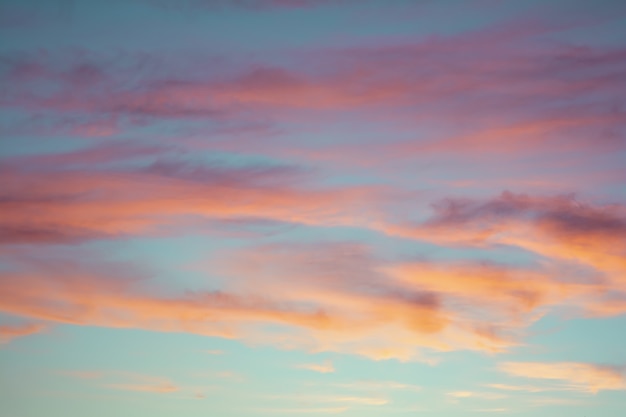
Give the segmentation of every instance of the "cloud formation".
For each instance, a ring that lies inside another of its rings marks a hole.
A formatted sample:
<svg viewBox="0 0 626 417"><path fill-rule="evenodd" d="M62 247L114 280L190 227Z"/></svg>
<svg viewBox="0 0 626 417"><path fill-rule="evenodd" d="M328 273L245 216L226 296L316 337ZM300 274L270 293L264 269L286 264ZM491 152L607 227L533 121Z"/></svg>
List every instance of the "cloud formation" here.
<svg viewBox="0 0 626 417"><path fill-rule="evenodd" d="M0 61L0 350L11 373L0 396L16 416L36 407L65 415L73 410L71 399L105 401L115 415L133 415L126 407L142 404L180 414L252 415L445 413L450 411L535 413L537 406L600 405L590 393L626 390L623 365L602 365L617 357L626 305L626 110L625 6L614 2L499 2L479 0L456 6L441 1L299 0L139 0L75 5L73 1L5 0L0 13ZM624 400L609 394L600 413L621 407ZM579 362L550 362L546 357L560 352ZM106 361L90 361L102 344Z"/></svg>
<svg viewBox="0 0 626 417"><path fill-rule="evenodd" d="M336 371L331 361L326 361L323 363L308 363L296 365L296 368L305 369L321 373L332 373Z"/></svg>
<svg viewBox="0 0 626 417"><path fill-rule="evenodd" d="M618 285L623 285L622 275L626 268L626 212L623 205L594 206L577 200L572 196L541 197L505 192L496 198L484 200L466 199L448 199L434 204L434 215L419 225L406 224L393 228L390 233L444 244L478 246L503 244L530 251L542 256L587 265L604 273Z"/></svg>
<svg viewBox="0 0 626 417"><path fill-rule="evenodd" d="M46 324L42 323L23 323L25 324L0 325L0 344L9 342L17 338L26 336L40 332L47 328Z"/></svg>
<svg viewBox="0 0 626 417"><path fill-rule="evenodd" d="M536 379L543 379L557 381L560 385L570 389L595 393L605 390L626 390L626 378L623 367L604 366L586 363L566 362L549 363L533 362L506 362L499 365L499 369L513 376Z"/></svg>
<svg viewBox="0 0 626 417"><path fill-rule="evenodd" d="M205 219L249 218L311 225L356 224L364 222L367 211L376 210L370 205L376 201L377 188L366 187L298 188L290 183L300 175L298 171L287 167L225 167L179 162L158 161L145 166L126 168L106 169L106 163L119 162L120 150L130 151L124 156L128 162L139 156L150 157L150 152L159 153L159 148L149 148L109 145L58 155L28 157L7 163L2 176L2 197L0 201L5 215L0 223L3 243L44 243L69 242L120 237L125 235L148 234L165 225L177 224L184 228L186 222ZM87 169L83 166L104 163L105 169Z"/></svg>

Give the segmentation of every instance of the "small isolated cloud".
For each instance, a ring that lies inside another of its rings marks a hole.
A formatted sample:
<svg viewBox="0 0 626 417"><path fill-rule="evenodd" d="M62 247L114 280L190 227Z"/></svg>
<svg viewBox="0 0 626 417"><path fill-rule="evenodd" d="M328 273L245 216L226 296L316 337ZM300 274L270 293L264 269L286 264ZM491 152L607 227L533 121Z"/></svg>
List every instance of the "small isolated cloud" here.
<svg viewBox="0 0 626 417"><path fill-rule="evenodd" d="M465 398L472 397L473 395L473 393L468 391L456 391L454 392L450 392L446 395L456 398Z"/></svg>
<svg viewBox="0 0 626 417"><path fill-rule="evenodd" d="M506 362L499 365L500 370L510 375L528 378L561 381L565 387L574 390L595 393L604 390L626 390L626 377L622 368L614 366L606 366L584 363L568 362L550 363L528 362Z"/></svg>
<svg viewBox="0 0 626 417"><path fill-rule="evenodd" d="M335 372L335 368L331 361L326 361L320 364L316 363L310 363L300 364L296 366L296 368L310 370L315 372L324 373L331 373Z"/></svg>
<svg viewBox="0 0 626 417"><path fill-rule="evenodd" d="M124 379L124 382L108 383L103 385L104 387L117 390L153 393L170 393L179 391L180 387L176 385L167 378L145 375L129 373L119 373L118 379Z"/></svg>
<svg viewBox="0 0 626 417"><path fill-rule="evenodd" d="M488 392L464 391L454 391L452 392L448 392L446 396L450 397L452 402L458 402L458 400L463 399L471 398L475 399L492 400L502 399L508 396L500 393Z"/></svg>
<svg viewBox="0 0 626 417"><path fill-rule="evenodd" d="M40 332L46 328L46 325L41 323L25 323L27 324L5 325L0 326L0 344L8 343L16 338L22 337L36 333Z"/></svg>
<svg viewBox="0 0 626 417"><path fill-rule="evenodd" d="M513 391L536 392L540 392L558 390L561 388L553 387L543 387L528 385L519 385L497 384L487 384L488 387L495 389L506 391Z"/></svg>
<svg viewBox="0 0 626 417"><path fill-rule="evenodd" d="M384 405L389 403L389 399L379 397L361 396L337 396L333 397L324 397L321 399L329 402L333 402L346 403L358 405Z"/></svg>

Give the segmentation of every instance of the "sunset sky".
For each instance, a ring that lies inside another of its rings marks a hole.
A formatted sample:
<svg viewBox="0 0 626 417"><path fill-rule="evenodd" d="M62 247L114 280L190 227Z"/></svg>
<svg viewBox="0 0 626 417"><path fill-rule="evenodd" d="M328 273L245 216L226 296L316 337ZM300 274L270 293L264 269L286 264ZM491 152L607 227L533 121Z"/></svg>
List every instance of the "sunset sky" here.
<svg viewBox="0 0 626 417"><path fill-rule="evenodd" d="M540 417L623 417L626 413L626 2L605 0L0 0L0 417L197 417L338 416L346 417L514 415Z"/></svg>

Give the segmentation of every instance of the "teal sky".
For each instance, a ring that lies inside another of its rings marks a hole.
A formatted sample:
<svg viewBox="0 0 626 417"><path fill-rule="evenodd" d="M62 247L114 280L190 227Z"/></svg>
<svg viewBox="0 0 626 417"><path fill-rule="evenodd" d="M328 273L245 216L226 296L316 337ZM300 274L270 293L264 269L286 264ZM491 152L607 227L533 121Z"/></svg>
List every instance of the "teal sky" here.
<svg viewBox="0 0 626 417"><path fill-rule="evenodd" d="M346 417L511 415L520 416L623 417L626 409L626 87L626 6L620 1L245 0L0 0L0 415L8 417L203 416L236 417L341 415Z"/></svg>

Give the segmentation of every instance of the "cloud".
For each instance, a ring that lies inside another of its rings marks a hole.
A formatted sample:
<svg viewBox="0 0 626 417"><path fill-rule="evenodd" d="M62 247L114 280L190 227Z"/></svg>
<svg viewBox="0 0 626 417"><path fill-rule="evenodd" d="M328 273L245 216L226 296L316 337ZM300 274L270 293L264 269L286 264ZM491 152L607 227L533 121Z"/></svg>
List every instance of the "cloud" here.
<svg viewBox="0 0 626 417"><path fill-rule="evenodd" d="M589 266L605 274L618 290L623 290L623 281L620 277L626 269L626 209L621 205L594 206L577 200L571 196L540 197L504 192L499 196L488 200L456 199L444 200L434 205L435 215L419 224L407 224L390 228L388 233L447 245L480 246L506 245L530 251L544 257Z"/></svg>
<svg viewBox="0 0 626 417"><path fill-rule="evenodd" d="M522 391L535 393L536 392L552 391L557 390L563 389L558 387L553 387L526 385L519 385L497 384L487 384L488 387L495 389L506 391Z"/></svg>
<svg viewBox="0 0 626 417"><path fill-rule="evenodd" d="M44 330L49 326L43 323L23 323L25 324L4 325L0 325L0 344L4 343L8 343L14 339L38 333Z"/></svg>
<svg viewBox="0 0 626 417"><path fill-rule="evenodd" d="M59 372L63 375L64 375L80 379L99 379L103 377L104 377L105 373L101 371L85 371L80 370L76 371L65 371Z"/></svg>
<svg viewBox="0 0 626 417"><path fill-rule="evenodd" d="M91 238L150 233L159 225L174 222L178 216L192 215L212 217L239 216L254 212L258 216L315 226L362 225L396 236L420 239L438 244L480 246L506 244L535 252L551 262L534 267L515 267L485 262L390 261L376 257L367 246L355 244L273 244L223 253L211 263L210 272L227 278L221 290L165 295L147 288L116 266L94 267L74 260L54 261L25 257L18 266L0 273L0 308L5 312L35 320L75 324L185 332L238 339L291 349L344 352L378 359L429 360L427 352L466 349L500 352L520 342L523 330L553 307L570 306L587 314L621 314L623 286L617 273L623 265L623 207L582 204L569 197L535 197L506 193L492 200L447 200L435 206L435 216L403 228L391 223L372 223L369 217L350 214L371 196L358 190L298 190L287 185L259 185L257 181L274 183L274 176L291 176L290 171L261 171L260 175L248 170L189 170L171 167L115 173L92 172L87 175L45 176L20 173L22 182L6 182L9 199L2 203L8 208L5 227L28 226L41 235L41 230ZM602 273L571 267L568 263L581 263ZM255 291L261 281L265 294ZM229 199L216 200L220 192ZM603 303L614 296L612 304Z"/></svg>
<svg viewBox="0 0 626 417"><path fill-rule="evenodd" d="M363 391L413 391L417 392L422 390L421 386L394 381L365 380L359 380L351 383L337 383L332 385L341 388Z"/></svg>
<svg viewBox="0 0 626 417"><path fill-rule="evenodd" d="M327 350L354 353L378 359L427 359L420 356L418 348L433 350L473 349L498 351L512 344L510 339L485 330L483 326L466 317L466 312L447 309L438 293L395 282L382 272L382 262L376 259L364 246L345 243L326 244L316 245L270 245L227 255L220 255L220 273L229 278L228 283L234 292L245 292L262 282L264 288L282 300L314 306L332 317L346 323L344 328L315 329L309 334L290 333L296 346L299 337L319 351Z"/></svg>
<svg viewBox="0 0 626 417"><path fill-rule="evenodd" d="M284 413L289 414L337 414L342 413L350 409L348 407L301 407L297 408L255 408L254 411L257 412L271 414L280 414Z"/></svg>
<svg viewBox="0 0 626 417"><path fill-rule="evenodd" d="M397 128L398 140L385 131L385 140L373 148L359 147L352 149L352 155L339 155L345 159L404 159L443 153L463 159L467 154L516 154L520 152L568 149L590 154L602 154L625 145L619 133L625 117L620 106L624 92L620 76L624 70L624 48L597 46L575 46L539 41L538 35L559 32L563 26L546 24L534 19L525 18L458 35L431 37L414 41L305 51L299 54L288 54L284 61L303 62L299 65L277 65L272 61L220 64L223 60L202 58L210 63L191 64L199 57L98 56L94 53L66 55L62 65L50 59L8 56L4 60L7 91L1 103L4 107L33 113L46 111L68 119L66 131L88 136L112 135L126 128L174 119L221 122L236 120L240 122L268 120L274 122L300 120L314 124L329 118L324 113L360 113L370 124L391 122ZM406 138L406 125L415 130L416 125L435 127L429 137ZM211 65L212 71L207 73L205 65Z"/></svg>
<svg viewBox="0 0 626 417"><path fill-rule="evenodd" d="M532 362L506 362L499 365L500 370L510 375L520 377L552 380L561 382L562 386L575 390L595 393L605 390L626 390L626 377L622 368L618 367L597 365L587 363L565 362L550 363Z"/></svg>
<svg viewBox="0 0 626 417"><path fill-rule="evenodd" d="M175 386L168 382L158 382L153 384L109 384L105 385L105 387L113 389L128 391L144 392L157 393L169 393L179 391L179 387Z"/></svg>
<svg viewBox="0 0 626 417"><path fill-rule="evenodd" d="M83 371L79 370L77 371L65 371L59 372L63 375L79 379L96 381L103 388L126 391L154 393L172 393L184 389L176 385L167 378L148 375L124 371Z"/></svg>
<svg viewBox="0 0 626 417"><path fill-rule="evenodd" d="M331 361L327 361L321 364L315 363L308 363L296 365L296 368L304 369L309 370L316 372L323 373L332 373L336 371Z"/></svg>
<svg viewBox="0 0 626 417"><path fill-rule="evenodd" d="M83 168L90 163L106 165L112 163L121 152L130 151L126 162L134 162L134 157L149 157L151 153L159 153L158 148L145 148L126 145L106 145L100 147L58 155L28 157L29 165L22 160L8 161L3 169L2 182L3 194L0 202L4 215L0 223L4 243L37 243L74 242L92 239L105 239L128 235L147 234L162 230L164 226L177 225L184 229L185 224L210 220L253 218L280 222L323 226L356 224L364 222L368 211L375 210L378 190L365 187L339 187L324 189L295 187L293 183L302 173L293 167L267 166L232 167L188 164L179 162L156 162L145 167L97 169Z"/></svg>
<svg viewBox="0 0 626 417"><path fill-rule="evenodd" d="M520 317L541 307L571 303L580 303L581 298L602 293L605 288L602 284L562 280L559 276L559 270L552 270L514 267L485 262L456 262L436 263L423 261L398 263L390 265L385 268L391 276L411 287L446 295L451 299L461 300L468 307L472 304L479 315L490 309L503 319L509 320L513 317ZM466 312L470 313L471 308L466 308Z"/></svg>
<svg viewBox="0 0 626 417"><path fill-rule="evenodd" d="M317 328L344 326L342 322L317 311L308 311L302 308L281 306L274 302L257 296L249 297L226 293L220 291L191 293L179 296L158 296L145 291L140 291L132 280L98 274L71 263L61 265L48 263L46 273L37 272L23 273L1 273L0 278L2 293L0 300L0 310L9 314L68 324L129 328L140 328L161 331L186 331L192 333L231 338L237 336L242 323L282 323L287 325Z"/></svg>
<svg viewBox="0 0 626 417"><path fill-rule="evenodd" d="M486 392L464 391L455 391L447 393L448 396L456 399L473 398L495 400L504 398L508 397L503 394L491 392Z"/></svg>
<svg viewBox="0 0 626 417"><path fill-rule="evenodd" d="M338 395L324 395L308 394L304 395L298 394L290 394L292 395L269 396L268 399L286 399L299 402L299 403L308 405L330 403L342 403L348 406L380 406L388 404L391 401L386 398L375 396L360 396Z"/></svg>
<svg viewBox="0 0 626 417"><path fill-rule="evenodd" d="M506 408L490 408L488 409L477 409L473 411L482 412L507 412L510 410Z"/></svg>
<svg viewBox="0 0 626 417"><path fill-rule="evenodd" d="M13 169L33 173L41 173L71 171L97 167L105 167L125 162L131 162L135 160L150 159L165 155L172 150L172 146L148 145L137 144L130 141L111 141L107 142L97 143L87 147L67 152L54 153L32 154L21 156L15 156L3 159L3 164L7 170Z"/></svg>
<svg viewBox="0 0 626 417"><path fill-rule="evenodd" d="M254 249L255 256L246 255L246 262L230 258L239 269L230 269L233 284L218 291L198 291L165 295L138 271L125 265L92 263L86 260L40 258L32 255L15 256L10 269L0 273L0 311L22 317L55 323L122 328L136 328L166 332L184 332L242 340L246 342L268 344L282 348L312 351L335 351L361 355L376 359L396 358L406 360L423 358L421 349L436 350L470 349L487 350L500 349L512 343L494 334L483 331L454 312L443 309L436 295L391 285L375 275L354 275L359 269L361 260L368 262L368 254L358 247L344 246L304 247L273 253L277 248L266 250ZM245 284L253 276L264 281L265 295L258 294ZM292 275L290 269L303 271L302 266L312 254L322 261L319 265L309 262L306 274ZM283 265L287 270L277 270L275 275L267 275L262 269L270 265ZM247 274L249 266L256 271L254 275ZM360 276L361 287L353 285ZM350 251L354 255L340 257ZM284 262L272 261L286 257Z"/></svg>

